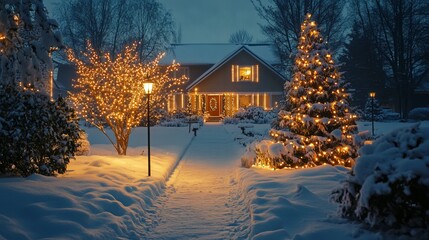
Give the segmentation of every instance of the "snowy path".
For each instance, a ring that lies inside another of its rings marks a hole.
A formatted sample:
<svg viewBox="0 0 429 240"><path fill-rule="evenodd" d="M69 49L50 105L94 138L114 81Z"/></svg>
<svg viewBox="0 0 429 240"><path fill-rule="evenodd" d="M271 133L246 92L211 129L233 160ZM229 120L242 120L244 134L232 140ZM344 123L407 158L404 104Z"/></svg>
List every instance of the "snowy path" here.
<svg viewBox="0 0 429 240"><path fill-rule="evenodd" d="M249 214L239 197L238 189L236 185L235 174L239 166L239 160L243 150L232 138L220 124L207 124L198 131L198 135L193 141L182 160L167 184L167 188L164 195L160 197L155 207L157 209L153 215L153 223L146 238L153 239L235 239L245 238L248 233Z"/></svg>

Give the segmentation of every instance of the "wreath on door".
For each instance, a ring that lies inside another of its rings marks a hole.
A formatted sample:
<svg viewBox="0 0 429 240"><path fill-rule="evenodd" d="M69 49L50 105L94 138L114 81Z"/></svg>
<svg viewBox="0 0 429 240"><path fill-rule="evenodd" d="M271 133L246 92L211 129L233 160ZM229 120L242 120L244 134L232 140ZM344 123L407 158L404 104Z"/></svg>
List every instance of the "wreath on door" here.
<svg viewBox="0 0 429 240"><path fill-rule="evenodd" d="M212 111L216 111L217 109L218 103L216 99L215 98L211 98L209 104L210 110Z"/></svg>

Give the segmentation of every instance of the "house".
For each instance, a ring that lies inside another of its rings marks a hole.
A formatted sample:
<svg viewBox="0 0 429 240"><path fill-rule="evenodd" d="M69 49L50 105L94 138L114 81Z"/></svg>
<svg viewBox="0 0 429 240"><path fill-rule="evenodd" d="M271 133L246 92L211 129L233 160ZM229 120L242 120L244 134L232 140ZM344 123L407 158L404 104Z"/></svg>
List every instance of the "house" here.
<svg viewBox="0 0 429 240"><path fill-rule="evenodd" d="M195 114L205 114L210 116L210 120L218 120L224 116L231 116L241 108L251 106L259 106L269 110L277 106L282 99L285 79L275 68L280 63L270 44L249 44L245 45L227 44L174 44L169 48L165 57L161 60L160 65L170 65L173 60L181 64L180 68L172 74L179 76L184 75L189 79L183 86L180 92L169 96L166 100L166 105L169 112L191 109ZM71 81L77 77L75 67L68 64L58 64L58 69L55 80L54 91L55 96L66 96L68 92L73 92Z"/></svg>
<svg viewBox="0 0 429 240"><path fill-rule="evenodd" d="M182 65L175 74L188 76L188 80L181 92L168 97L168 111L182 110L191 108L193 112L200 114L208 114L211 120L217 120L224 116L233 115L238 109L250 106L259 106L269 110L277 106L283 97L283 92L285 77L276 70L275 66L280 63L270 44L249 44L245 45L225 44L173 44L160 64L169 64L174 60Z"/></svg>

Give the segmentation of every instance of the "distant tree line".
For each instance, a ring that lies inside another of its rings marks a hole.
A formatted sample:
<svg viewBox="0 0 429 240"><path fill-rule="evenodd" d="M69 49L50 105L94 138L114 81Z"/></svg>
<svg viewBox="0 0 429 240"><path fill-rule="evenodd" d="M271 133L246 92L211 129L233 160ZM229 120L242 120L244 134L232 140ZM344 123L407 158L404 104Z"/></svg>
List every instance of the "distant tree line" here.
<svg viewBox="0 0 429 240"><path fill-rule="evenodd" d="M355 105L363 107L367 98L369 91L384 93L386 89L391 90L390 97L395 101L395 106L401 117L406 118L409 111L411 97L416 89L421 86L423 82L428 80L429 68L429 30L429 2L424 0L375 0L367 1L351 0L347 2L332 0L310 0L306 1L284 0L251 0L255 8L264 21L261 27L266 36L273 42L279 55L285 70L290 69L294 48L297 44L300 31L300 24L304 18L306 13L312 13L316 21L320 23L321 32L334 50L340 48L344 49L343 53L336 57L344 63L342 67L344 77L355 91L353 95ZM350 25L352 29L350 33L346 34L345 30Z"/></svg>
<svg viewBox="0 0 429 240"><path fill-rule="evenodd" d="M61 2L57 11L58 15L56 17L59 21L64 43L65 45L74 50L75 54L79 56L80 51L84 50L86 46L86 41L90 41L94 49L98 52L108 51L114 56L120 52L124 46L128 45L135 41L140 43L138 51L140 60L144 61L151 60L156 57L158 53L165 49L173 39L181 38L175 34L174 25L171 14L156 0L71 0Z"/></svg>

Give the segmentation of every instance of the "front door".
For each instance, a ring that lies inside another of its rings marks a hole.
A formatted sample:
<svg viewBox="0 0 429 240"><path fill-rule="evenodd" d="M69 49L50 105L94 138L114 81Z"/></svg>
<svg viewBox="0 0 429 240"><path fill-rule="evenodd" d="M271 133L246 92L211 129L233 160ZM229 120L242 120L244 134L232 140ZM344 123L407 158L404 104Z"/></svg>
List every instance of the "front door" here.
<svg viewBox="0 0 429 240"><path fill-rule="evenodd" d="M211 117L212 116L220 116L221 111L220 110L220 95L208 95L207 98L207 110Z"/></svg>

